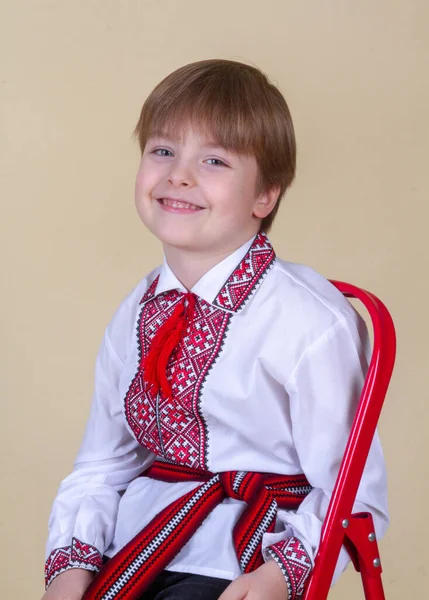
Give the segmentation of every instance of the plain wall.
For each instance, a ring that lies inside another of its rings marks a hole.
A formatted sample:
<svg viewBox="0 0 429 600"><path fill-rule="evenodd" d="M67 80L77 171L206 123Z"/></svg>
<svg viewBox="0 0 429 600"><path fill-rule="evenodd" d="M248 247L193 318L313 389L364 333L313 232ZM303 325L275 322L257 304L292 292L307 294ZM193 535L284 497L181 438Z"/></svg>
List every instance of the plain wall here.
<svg viewBox="0 0 429 600"><path fill-rule="evenodd" d="M0 4L1 139L0 144L2 294L1 299L1 484L1 597L13 600L42 596L44 549L50 505L61 479L70 471L84 428L92 392L95 355L105 327L122 298L163 257L159 244L140 224L133 205L133 185L140 154L131 137L144 98L161 78L184 63L215 57L246 61L264 69L286 96L294 118L299 147L297 180L283 203L271 237L280 258L309 264L327 277L347 280L379 294L391 310L398 332L397 366L379 426L389 473L391 529L380 543L387 599L422 599L428 590L428 460L427 427L429 416L427 375L429 330L426 305L429 292L428 211L429 4L418 0L253 1L149 0L3 0ZM362 599L359 578L349 569L331 594L333 598Z"/></svg>

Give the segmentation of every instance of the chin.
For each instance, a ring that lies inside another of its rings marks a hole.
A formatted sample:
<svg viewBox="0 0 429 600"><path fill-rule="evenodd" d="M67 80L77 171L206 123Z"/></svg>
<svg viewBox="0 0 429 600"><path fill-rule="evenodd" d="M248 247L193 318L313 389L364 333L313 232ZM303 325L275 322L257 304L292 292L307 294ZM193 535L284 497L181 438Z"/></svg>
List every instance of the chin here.
<svg viewBox="0 0 429 600"><path fill-rule="evenodd" d="M164 245L183 250L194 250L198 248L200 244L200 240L194 234L177 229L174 231L151 231Z"/></svg>

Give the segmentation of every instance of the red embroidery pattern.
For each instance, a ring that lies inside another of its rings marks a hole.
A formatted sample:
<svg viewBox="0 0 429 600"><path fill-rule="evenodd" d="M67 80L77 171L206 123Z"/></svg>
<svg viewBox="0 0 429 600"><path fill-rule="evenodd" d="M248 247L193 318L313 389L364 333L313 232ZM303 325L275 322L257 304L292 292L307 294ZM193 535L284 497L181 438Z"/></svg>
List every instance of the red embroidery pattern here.
<svg viewBox="0 0 429 600"><path fill-rule="evenodd" d="M149 300L153 298L155 294L159 279L159 274L154 280L145 293L141 301L140 300L140 304L142 304Z"/></svg>
<svg viewBox="0 0 429 600"><path fill-rule="evenodd" d="M126 418L137 440L151 451L169 461L195 468L207 468L207 434L206 425L200 409L203 387L208 373L213 366L223 346L232 314L226 311L238 312L251 296L274 263L275 254L266 234L259 233L246 255L227 280L212 305L197 296L194 312L189 319L189 324L184 338L173 353L167 366L166 373L172 392L171 397L164 397L162 393L154 394L153 387L144 381L144 372L140 367L131 384L124 401ZM149 287L141 301L143 305L138 324L138 340L140 364L144 363L152 341L159 328L172 314L177 304L185 295L175 289L155 295L159 279L158 275Z"/></svg>
<svg viewBox="0 0 429 600"><path fill-rule="evenodd" d="M208 373L212 367L223 345L231 315L197 297L194 312L190 319L186 334L169 361L166 373L171 384L172 396L167 398L153 392L153 387L145 382L144 373L140 370L132 382L125 399L125 412L127 420L137 440L155 454L173 462L195 468L206 468L207 435L205 422L201 414L200 408L202 389ZM139 333L140 360L146 358L152 340L157 330L173 312L176 305L183 296L179 291L173 290L158 296L146 304L141 313L138 329Z"/></svg>
<svg viewBox="0 0 429 600"><path fill-rule="evenodd" d="M246 255L228 279L215 300L214 305L233 311L238 311L249 299L262 279L273 265L275 260L275 254L271 244L265 233L259 233Z"/></svg>
<svg viewBox="0 0 429 600"><path fill-rule="evenodd" d="M281 569L285 577L288 588L289 596L289 600L296 600L302 596L305 590L305 585L312 570L312 565L311 560L305 548L299 539L295 537L290 537L267 548L267 554L275 560Z"/></svg>
<svg viewBox="0 0 429 600"><path fill-rule="evenodd" d="M71 568L81 568L98 572L101 568L102 564L102 557L98 550L93 546L82 542L76 538L72 538L72 545L54 549L49 556L45 564L45 584L47 588L55 577L61 573Z"/></svg>

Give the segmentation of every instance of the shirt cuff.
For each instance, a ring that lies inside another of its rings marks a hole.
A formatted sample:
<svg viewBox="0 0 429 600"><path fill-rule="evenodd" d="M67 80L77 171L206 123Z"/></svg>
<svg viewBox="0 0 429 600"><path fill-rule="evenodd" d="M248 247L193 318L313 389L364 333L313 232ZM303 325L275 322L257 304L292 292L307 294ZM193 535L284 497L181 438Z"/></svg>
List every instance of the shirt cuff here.
<svg viewBox="0 0 429 600"><path fill-rule="evenodd" d="M289 537L266 548L264 552L264 556L275 560L284 575L288 589L288 600L298 600L304 593L307 580L312 570L312 562L310 557L301 541L295 537Z"/></svg>
<svg viewBox="0 0 429 600"><path fill-rule="evenodd" d="M45 586L48 587L55 577L61 573L73 568L80 568L92 571L98 572L101 568L103 562L101 553L92 545L82 542L78 539L73 537L71 545L54 549L50 554L45 564Z"/></svg>

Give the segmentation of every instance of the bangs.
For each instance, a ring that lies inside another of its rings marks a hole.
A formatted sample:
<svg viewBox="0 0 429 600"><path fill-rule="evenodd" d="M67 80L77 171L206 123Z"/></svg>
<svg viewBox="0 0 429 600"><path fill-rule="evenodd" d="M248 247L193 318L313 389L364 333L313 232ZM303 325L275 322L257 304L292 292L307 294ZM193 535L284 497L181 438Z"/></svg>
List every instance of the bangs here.
<svg viewBox="0 0 429 600"><path fill-rule="evenodd" d="M199 106L192 110L187 104L181 106L171 107L167 110L155 115L146 131L146 140L152 137L164 137L169 139L182 141L190 131L198 132L210 141L214 145L236 153L249 155L256 154L260 144L258 139L246 124L247 118L241 115L239 119L231 112L225 113L223 107L216 105L212 107L206 106Z"/></svg>
<svg viewBox="0 0 429 600"><path fill-rule="evenodd" d="M193 80L171 81L167 90L165 80L153 92L144 105L135 132L139 139L142 153L149 137L166 137L172 139L182 139L190 129L205 135L214 144L236 153L259 156L263 145L264 134L260 116L260 108L256 105L254 95L250 91L251 82L243 81L243 74L238 82L236 74L221 72L217 78L215 72Z"/></svg>

